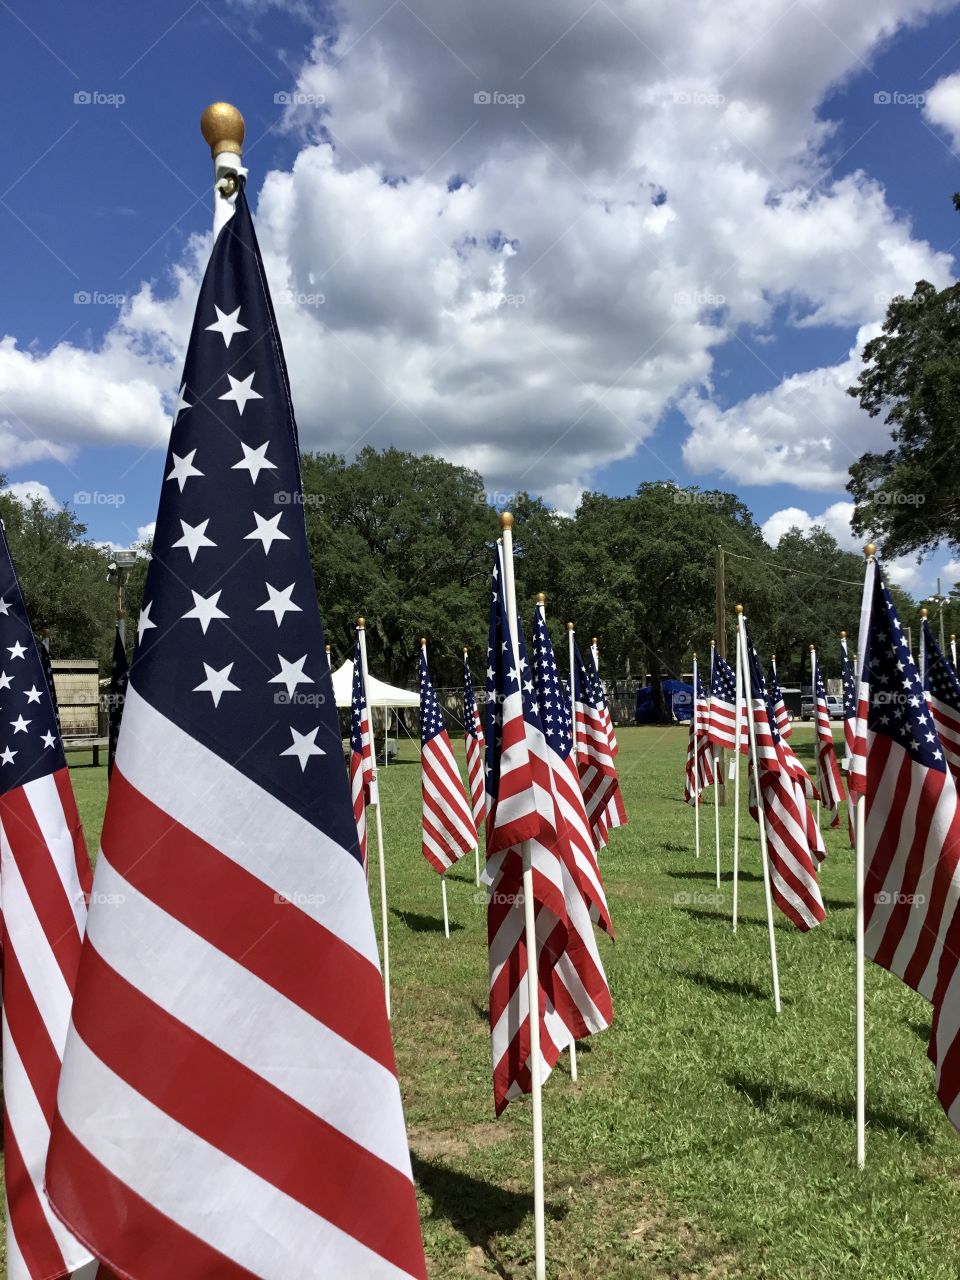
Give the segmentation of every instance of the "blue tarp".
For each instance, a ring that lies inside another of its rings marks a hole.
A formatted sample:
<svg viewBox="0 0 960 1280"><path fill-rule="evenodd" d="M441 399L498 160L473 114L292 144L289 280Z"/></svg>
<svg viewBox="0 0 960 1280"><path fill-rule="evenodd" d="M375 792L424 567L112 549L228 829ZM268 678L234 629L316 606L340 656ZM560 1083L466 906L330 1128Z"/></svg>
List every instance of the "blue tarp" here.
<svg viewBox="0 0 960 1280"><path fill-rule="evenodd" d="M672 711L675 718L681 721L689 721L692 715L693 705L693 684L674 679L662 679L661 684L664 702L668 715ZM640 724L648 724L656 722L652 686L644 686L637 690L635 721Z"/></svg>

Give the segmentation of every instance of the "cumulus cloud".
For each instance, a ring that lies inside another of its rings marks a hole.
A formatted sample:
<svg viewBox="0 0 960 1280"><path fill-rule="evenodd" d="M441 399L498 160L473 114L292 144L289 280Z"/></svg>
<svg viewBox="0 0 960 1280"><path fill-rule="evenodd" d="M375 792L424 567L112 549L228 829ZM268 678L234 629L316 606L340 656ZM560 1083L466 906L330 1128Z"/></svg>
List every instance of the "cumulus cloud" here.
<svg viewBox="0 0 960 1280"><path fill-rule="evenodd" d="M927 93L924 108L924 115L933 124L944 130L949 136L954 148L960 147L960 73L954 73L939 80Z"/></svg>
<svg viewBox="0 0 960 1280"><path fill-rule="evenodd" d="M60 505L47 485L34 479L7 484L3 491L9 493L20 501L27 502L38 498L48 510L58 510Z"/></svg>
<svg viewBox="0 0 960 1280"><path fill-rule="evenodd" d="M421 0L416 9L379 0L343 0L334 30L316 38L296 78L285 123L302 144L291 169L266 174L258 197L258 231L278 309L304 445L348 452L368 442L433 452L480 469L492 489L532 488L567 506L597 467L628 456L649 438L667 409L680 403L692 428L684 459L696 471L718 470L736 480L834 488L878 426L842 393L853 377L852 363L799 375L731 410L716 403L711 385L714 351L739 328L761 335L783 313L793 325L867 326L883 315L885 298L924 277L945 284L951 261L917 238L867 174L832 179L832 124L817 114L824 95L901 25L948 6L953 0L879 0L867 7L826 0L813 9L784 0L726 5L690 0L682 25L671 8L624 0L585 9L579 0L522 8L497 0L480 8ZM52 450L65 457L88 442L162 442L208 239L189 243L168 296L145 284L130 300L103 344L93 351L63 343L48 354L25 351L10 337L0 348L0 426L24 464Z"/></svg>
<svg viewBox="0 0 960 1280"><path fill-rule="evenodd" d="M855 506L852 502L839 501L832 504L818 515L812 515L803 508L789 507L774 512L761 526L764 539L775 549L784 534L793 528L798 528L805 534L816 526L822 527L834 537L843 550L858 550L861 542L853 534L849 523Z"/></svg>

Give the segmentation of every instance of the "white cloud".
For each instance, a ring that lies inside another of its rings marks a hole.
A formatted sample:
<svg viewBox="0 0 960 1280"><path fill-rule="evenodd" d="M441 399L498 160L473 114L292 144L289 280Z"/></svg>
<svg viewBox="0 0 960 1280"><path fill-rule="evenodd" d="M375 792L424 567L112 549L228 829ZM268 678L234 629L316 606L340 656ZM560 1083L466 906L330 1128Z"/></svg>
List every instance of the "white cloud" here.
<svg viewBox="0 0 960 1280"><path fill-rule="evenodd" d="M762 525L762 534L767 543L775 548L784 534L795 527L807 534L814 526L821 526L834 537L843 550L859 550L863 542L852 533L850 524L854 503L837 501L815 516L800 507L788 507L773 513Z"/></svg>
<svg viewBox="0 0 960 1280"><path fill-rule="evenodd" d="M20 501L28 502L33 499L39 499L48 510L58 510L60 505L46 484L35 480L27 480L8 484L3 491L11 494Z"/></svg>
<svg viewBox="0 0 960 1280"><path fill-rule="evenodd" d="M924 114L929 121L943 129L950 137L954 148L960 147L960 73L954 73L939 80L927 93Z"/></svg>
<svg viewBox="0 0 960 1280"><path fill-rule="evenodd" d="M884 437L843 393L854 365L802 373L731 411L711 399L713 352L736 325L761 339L779 308L798 325L867 326L881 318L885 296L910 288L920 275L945 284L951 261L918 238L864 173L832 180L832 124L816 115L823 97L901 25L948 6L948 0L877 0L869 6L822 0L816 10L784 0L725 5L689 0L681 24L672 8L622 0L585 9L580 0L520 7L498 0L479 8L434 0L385 8L381 0L344 0L336 33L317 39L298 77L287 125L302 135L293 169L266 174L257 205L258 228L283 334L304 445L346 451L368 442L434 452L481 469L490 488L542 490L565 505L598 467L634 453L670 406L681 402L693 429L684 459L696 471L721 470L736 480L834 488L869 439ZM190 241L168 299L144 284L97 351L62 344L46 355L0 344L0 442L23 464L56 449L62 457L91 442L163 442L207 239ZM521 105L474 101L479 92L523 95Z"/></svg>

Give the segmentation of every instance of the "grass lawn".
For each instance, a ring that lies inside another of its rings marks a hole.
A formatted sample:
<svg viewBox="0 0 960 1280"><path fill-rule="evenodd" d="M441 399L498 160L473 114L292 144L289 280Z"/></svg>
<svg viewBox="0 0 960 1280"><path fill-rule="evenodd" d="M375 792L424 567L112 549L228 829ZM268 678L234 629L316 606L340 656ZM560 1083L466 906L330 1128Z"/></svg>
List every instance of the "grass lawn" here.
<svg viewBox="0 0 960 1280"><path fill-rule="evenodd" d="M615 999L613 1028L580 1047L580 1083L572 1085L564 1058L544 1088L548 1270L551 1278L742 1277L954 1280L960 1272L960 1141L936 1102L926 1050L930 1008L897 980L870 965L867 972L868 1169L859 1175L854 1167L854 1035L853 864L843 833L827 833L830 855L821 873L828 920L806 937L781 916L776 924L784 1012L773 1014L757 829L744 809L740 930L735 938L729 926L731 806L721 812L724 879L718 892L713 879L712 809L703 812L703 857L693 858L693 813L681 801L685 730L628 728L619 731L621 778L632 825L615 833L601 861L618 940L599 939ZM414 746L406 743L400 763L380 772L390 896L395 1038L431 1277L533 1277L529 1103L513 1103L501 1121L494 1121L486 1012L485 911L473 885L472 858L448 877L453 937L443 939L438 879L419 853L419 773ZM72 775L91 848L100 829L105 771L80 766ZM797 726L793 741L810 765L813 730ZM371 892L378 921L377 874L371 871Z"/></svg>

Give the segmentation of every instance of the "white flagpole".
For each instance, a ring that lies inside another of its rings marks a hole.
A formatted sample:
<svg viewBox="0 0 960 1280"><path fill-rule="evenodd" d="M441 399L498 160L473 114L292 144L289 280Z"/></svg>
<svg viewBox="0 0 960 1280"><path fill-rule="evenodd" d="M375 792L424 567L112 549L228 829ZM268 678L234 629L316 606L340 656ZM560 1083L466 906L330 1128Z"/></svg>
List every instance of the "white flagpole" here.
<svg viewBox="0 0 960 1280"><path fill-rule="evenodd" d="M741 640L738 626L736 638L735 705L734 799L733 877L732 904L732 923L733 933L737 932L739 853L740 797L740 784L741 752L740 748L741 720L744 706L741 661Z"/></svg>
<svg viewBox="0 0 960 1280"><path fill-rule="evenodd" d="M719 797L720 782L719 773L720 761L716 752L711 749L714 766L714 792L713 790L715 828L716 887L719 891L721 885L720 846ZM711 661L710 670L711 696L716 653L715 641L711 640Z"/></svg>
<svg viewBox="0 0 960 1280"><path fill-rule="evenodd" d="M573 622L568 622L569 687L572 745L571 749L574 764L578 769L577 758L577 733L574 668L575 664L575 630ZM572 1082L578 1082L578 1069L576 1045L574 1041L570 1043L570 1072ZM545 595L538 596L538 603L545 613Z"/></svg>
<svg viewBox="0 0 960 1280"><path fill-rule="evenodd" d="M379 789L377 784L372 712L368 696L368 669L365 634L365 619L360 616L356 622L360 640L361 668L365 704L367 708L372 753L373 777L370 802L375 811L375 826L377 838L377 852L381 905L381 920L383 975L387 1013L391 1017L391 999L388 910L384 844Z"/></svg>
<svg viewBox="0 0 960 1280"><path fill-rule="evenodd" d="M817 659L815 646L811 644L810 649L812 693L814 712L813 720L815 736L814 741L814 750L815 770L814 775L818 793L820 789L819 784L820 780L819 753L819 707L817 689ZM819 797L816 802L816 822L819 829L820 824L821 804ZM801 689L801 702L802 700L802 687Z"/></svg>
<svg viewBox="0 0 960 1280"><path fill-rule="evenodd" d="M539 984L537 970L537 944L532 865L530 841L522 844L525 933L527 964L528 1014L530 1033L530 1056L534 1173L535 1247L535 1280L546 1280L545 1237L544 1172L542 1110L542 1061L540 1047ZM513 559L512 531L514 520L512 513L504 511L500 516L504 573L504 587L507 606L509 632L515 671L521 677L516 627L517 611Z"/></svg>
<svg viewBox="0 0 960 1280"><path fill-rule="evenodd" d="M950 650L953 665L956 671L957 665L957 653L956 636L953 632L950 637Z"/></svg>
<svg viewBox="0 0 960 1280"><path fill-rule="evenodd" d="M475 887L480 888L479 832L479 822L477 822L478 840L477 844L474 848L475 858ZM465 670L468 659L469 650L467 646L463 647ZM470 792L471 810L472 812L473 794L473 789L468 776L468 784ZM485 786L485 760L481 757L481 768ZM474 690L474 704L475 702L476 694ZM466 718L466 707L465 709L465 720Z"/></svg>
<svg viewBox="0 0 960 1280"><path fill-rule="evenodd" d="M450 936L449 923L447 890L445 873L441 873L440 879L441 883L441 891L444 931L445 937L448 941ZM427 656L427 642L426 637L421 637L421 648L425 661Z"/></svg>
<svg viewBox="0 0 960 1280"><path fill-rule="evenodd" d="M925 606L919 610L921 619L919 638L919 672L921 683L921 692L927 694L927 681L926 674L927 661L925 631L924 624L928 617L928 611Z"/></svg>
<svg viewBox="0 0 960 1280"><path fill-rule="evenodd" d="M757 810L767 917L775 1013L780 1014L781 1007L773 914L773 907L764 816L763 799L760 778L755 724L752 702L752 689L749 673L749 660L746 641L745 623L741 606L737 606L738 628L741 636L740 655L744 684L744 694L748 710L748 722Z"/></svg>
<svg viewBox="0 0 960 1280"><path fill-rule="evenodd" d="M863 1169L865 1165L865 801L865 795L858 793L855 810L856 920L855 930L856 950L856 1017L855 1028L856 1050L856 1159L858 1168ZM867 563L861 612L855 680L855 694L859 708L863 656L866 652L875 567L875 545L871 543L865 546L864 551Z"/></svg>
<svg viewBox="0 0 960 1280"><path fill-rule="evenodd" d="M697 656L694 651L693 658L693 682L692 763L694 797L695 809L695 858L700 859L700 836L699 769L697 735L696 731L699 707L697 691L698 685L698 671Z"/></svg>

